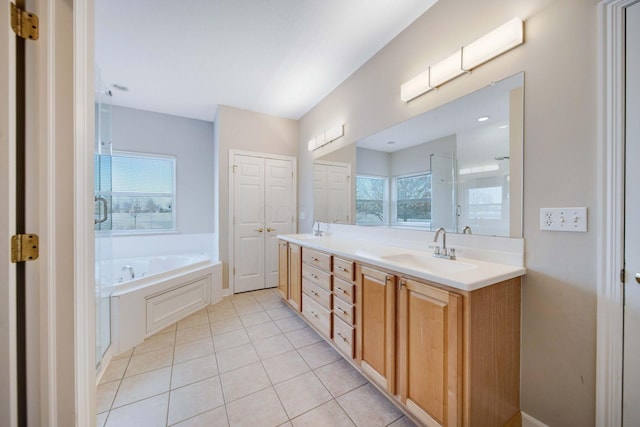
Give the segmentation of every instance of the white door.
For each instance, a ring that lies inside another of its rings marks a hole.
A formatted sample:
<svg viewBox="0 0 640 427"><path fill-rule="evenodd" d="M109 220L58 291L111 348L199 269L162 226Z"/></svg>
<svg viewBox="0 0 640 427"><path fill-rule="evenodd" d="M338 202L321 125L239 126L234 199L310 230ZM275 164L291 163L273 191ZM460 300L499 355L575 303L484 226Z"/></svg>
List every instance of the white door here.
<svg viewBox="0 0 640 427"><path fill-rule="evenodd" d="M233 213L232 217L233 231L233 276L235 293L243 292L277 286L278 266L278 246L276 236L280 234L290 234L294 232L294 183L293 160L236 154L232 156L233 180Z"/></svg>
<svg viewBox="0 0 640 427"><path fill-rule="evenodd" d="M16 308L15 289L16 284L15 265L10 262L9 242L11 234L15 231L15 169L15 127L15 37L9 26L7 15L3 13L0 22L0 243L0 303L0 426L15 426L17 421L16 382L16 346L15 313ZM3 2L2 7L4 11L9 11L9 2Z"/></svg>
<svg viewBox="0 0 640 427"><path fill-rule="evenodd" d="M342 223L346 224L350 223L351 217L351 166L349 163L331 162L314 162L313 188L314 192L314 221L329 223Z"/></svg>
<svg viewBox="0 0 640 427"><path fill-rule="evenodd" d="M640 2L627 8L626 61L626 130L625 227L625 266L626 274L624 298L624 351L623 384L623 426L640 426L640 420L640 122L638 118L640 114Z"/></svg>

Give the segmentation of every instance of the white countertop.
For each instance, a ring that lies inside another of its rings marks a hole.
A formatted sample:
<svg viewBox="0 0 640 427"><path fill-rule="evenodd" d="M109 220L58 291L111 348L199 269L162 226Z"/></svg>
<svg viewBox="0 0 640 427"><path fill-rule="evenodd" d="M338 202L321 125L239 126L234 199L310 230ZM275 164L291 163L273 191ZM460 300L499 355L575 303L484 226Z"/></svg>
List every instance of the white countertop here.
<svg viewBox="0 0 640 427"><path fill-rule="evenodd" d="M522 267L461 257L454 260L434 258L431 252L365 241L337 236L326 236L317 237L310 234L293 234L291 235L279 235L278 238L293 243L380 267L397 273L409 275L438 283L466 291L472 291L506 280L526 274L526 269ZM425 242L425 249L429 243Z"/></svg>

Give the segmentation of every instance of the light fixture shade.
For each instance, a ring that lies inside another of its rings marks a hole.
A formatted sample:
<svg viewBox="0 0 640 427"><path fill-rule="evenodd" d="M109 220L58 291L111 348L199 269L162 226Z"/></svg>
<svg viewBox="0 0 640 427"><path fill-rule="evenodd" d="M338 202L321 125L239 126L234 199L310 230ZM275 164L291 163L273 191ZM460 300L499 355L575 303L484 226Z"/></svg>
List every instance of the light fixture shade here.
<svg viewBox="0 0 640 427"><path fill-rule="evenodd" d="M407 102L433 89L429 84L429 69L421 73L417 76L409 81L405 83L401 86L401 101Z"/></svg>
<svg viewBox="0 0 640 427"><path fill-rule="evenodd" d="M343 126L341 123L340 125L336 126L325 131L325 139L327 143L332 141L343 136L344 135L344 131Z"/></svg>
<svg viewBox="0 0 640 427"><path fill-rule="evenodd" d="M521 44L524 42L523 35L523 21L519 18L514 18L467 46L463 48L462 68L466 70L470 70L484 63Z"/></svg>
<svg viewBox="0 0 640 427"><path fill-rule="evenodd" d="M314 151L317 147L316 143L316 139L315 137L308 141L308 150L310 151Z"/></svg>
<svg viewBox="0 0 640 427"><path fill-rule="evenodd" d="M431 67L430 68L430 85L433 87L437 87L459 76L465 72L461 67L462 50L458 50L453 54Z"/></svg>

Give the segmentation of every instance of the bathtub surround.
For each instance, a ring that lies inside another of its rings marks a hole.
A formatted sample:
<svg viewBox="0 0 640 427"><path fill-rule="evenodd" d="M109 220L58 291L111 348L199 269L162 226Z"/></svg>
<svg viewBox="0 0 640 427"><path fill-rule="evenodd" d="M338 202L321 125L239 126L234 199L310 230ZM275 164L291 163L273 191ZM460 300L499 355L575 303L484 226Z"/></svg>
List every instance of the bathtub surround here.
<svg viewBox="0 0 640 427"><path fill-rule="evenodd" d="M113 255L114 259L125 258L157 256L191 253L206 252L210 255L211 260L218 261L217 233L178 234L174 233L159 233L143 235L138 234L130 235L117 235L113 237Z"/></svg>

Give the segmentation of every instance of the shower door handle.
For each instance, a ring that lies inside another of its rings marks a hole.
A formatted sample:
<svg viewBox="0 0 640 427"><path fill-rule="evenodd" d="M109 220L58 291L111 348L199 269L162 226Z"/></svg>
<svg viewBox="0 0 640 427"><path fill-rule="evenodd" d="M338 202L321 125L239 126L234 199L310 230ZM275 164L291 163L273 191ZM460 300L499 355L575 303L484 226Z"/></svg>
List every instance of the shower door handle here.
<svg viewBox="0 0 640 427"><path fill-rule="evenodd" d="M102 217L99 219L94 219L94 224L98 224L106 222L108 218L108 204L107 200L103 197L99 196L95 196L95 202L98 203L102 203Z"/></svg>

